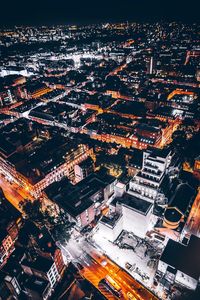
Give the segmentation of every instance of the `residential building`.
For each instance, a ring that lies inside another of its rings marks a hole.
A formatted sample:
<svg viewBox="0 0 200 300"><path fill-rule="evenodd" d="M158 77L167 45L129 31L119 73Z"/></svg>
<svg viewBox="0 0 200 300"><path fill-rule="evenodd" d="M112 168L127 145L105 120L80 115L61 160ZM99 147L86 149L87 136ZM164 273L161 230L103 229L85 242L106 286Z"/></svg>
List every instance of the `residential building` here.
<svg viewBox="0 0 200 300"><path fill-rule="evenodd" d="M153 203L157 200L164 200L164 195L160 191L161 186L169 167L171 160L172 156L170 150L166 149L165 150L145 151L143 153L143 163L142 168L133 178L130 182L130 188L129 193L139 198Z"/></svg>
<svg viewBox="0 0 200 300"><path fill-rule="evenodd" d="M1 189L0 191L0 224L1 228L0 235L0 268L4 265L11 254L14 251L15 247L14 245L16 240L17 240L22 221L20 212L11 205L5 197Z"/></svg>
<svg viewBox="0 0 200 300"><path fill-rule="evenodd" d="M71 185L66 179L60 182L53 184L44 190L49 199L66 212L69 216L71 220L76 222L78 227L82 228L90 224L94 220L96 215L98 215L107 207L114 197L115 193L115 184L117 183L117 179L107 174L105 170L100 170L99 172L93 173L75 185Z"/></svg>
<svg viewBox="0 0 200 300"><path fill-rule="evenodd" d="M74 171L75 173L75 179L76 183L77 183L82 180L88 176L92 173L94 172L94 162L91 157L88 157L88 158L79 164L75 165Z"/></svg>
<svg viewBox="0 0 200 300"><path fill-rule="evenodd" d="M24 259L21 264L23 269L25 273L31 276L32 275L39 277L46 280L50 283L51 287L54 287L57 282L59 281L60 277L55 263L52 259L41 256L37 256L36 258L31 260L29 259Z"/></svg>

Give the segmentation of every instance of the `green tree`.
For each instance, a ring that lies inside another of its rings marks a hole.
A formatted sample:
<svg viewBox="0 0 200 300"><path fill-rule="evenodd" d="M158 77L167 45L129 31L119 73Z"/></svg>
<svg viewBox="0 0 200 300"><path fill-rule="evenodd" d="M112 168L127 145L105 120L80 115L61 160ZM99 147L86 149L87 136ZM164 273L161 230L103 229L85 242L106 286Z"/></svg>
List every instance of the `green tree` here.
<svg viewBox="0 0 200 300"><path fill-rule="evenodd" d="M31 201L27 199L24 199L26 200L20 202L20 207L23 211L27 217L33 221L42 221L43 217L42 209L41 208L41 204L40 200L37 200Z"/></svg>
<svg viewBox="0 0 200 300"><path fill-rule="evenodd" d="M29 219L30 220L41 225L43 225L47 226L52 234L56 240L62 243L66 242L69 240L71 231L75 223L70 222L68 217L66 213L62 210L61 209L59 213L55 214L55 212L50 205L45 211L43 210L42 209L42 204L40 200L31 201L27 199L20 203L20 206L25 214Z"/></svg>

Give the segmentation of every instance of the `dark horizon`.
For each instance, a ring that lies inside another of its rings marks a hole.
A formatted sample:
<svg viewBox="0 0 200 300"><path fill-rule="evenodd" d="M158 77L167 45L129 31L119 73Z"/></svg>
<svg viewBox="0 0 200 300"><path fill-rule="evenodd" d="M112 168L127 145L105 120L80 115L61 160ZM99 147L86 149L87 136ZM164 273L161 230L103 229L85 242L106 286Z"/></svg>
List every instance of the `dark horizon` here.
<svg viewBox="0 0 200 300"><path fill-rule="evenodd" d="M69 2L62 0L53 1L51 0L43 0L41 4L40 0L30 1L27 5L27 1L23 0L16 1L10 0L1 4L0 21L0 27L12 27L16 25L36 25L69 24L73 23L80 24L104 22L135 21L140 21L144 22L153 21L182 21L188 23L199 21L198 8L197 0L192 0L187 3L179 0L175 1L170 0L161 2L157 0L147 1L149 0L142 0L139 2L132 0L125 0L121 1L117 0L103 0L96 2L89 0L82 1L78 0Z"/></svg>

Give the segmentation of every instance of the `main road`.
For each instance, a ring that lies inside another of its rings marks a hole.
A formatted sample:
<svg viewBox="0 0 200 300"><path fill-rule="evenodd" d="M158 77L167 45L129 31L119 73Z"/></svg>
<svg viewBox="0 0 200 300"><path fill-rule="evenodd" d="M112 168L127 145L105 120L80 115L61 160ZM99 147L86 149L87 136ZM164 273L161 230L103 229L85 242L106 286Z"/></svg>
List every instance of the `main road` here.
<svg viewBox="0 0 200 300"><path fill-rule="evenodd" d="M16 208L20 211L21 211L20 205L19 205L22 200L27 199L32 200L33 198L29 193L20 186L17 183L13 182L12 183L6 179L5 174L4 176L1 172L0 175L0 186L2 189L8 201Z"/></svg>
<svg viewBox="0 0 200 300"><path fill-rule="evenodd" d="M122 295L121 298L129 300L128 292L134 296L133 300L157 300L158 298L138 282L124 270L122 269L105 255L104 255L100 249L96 249L89 241L84 240L84 238L79 238L76 240L70 240L65 247L61 247L65 255L74 259L72 260L76 262L78 267L80 263L81 265L80 274L89 281L97 288L98 288L105 297L110 300L117 299L104 285L98 283L108 275L121 287L121 291Z"/></svg>
<svg viewBox="0 0 200 300"><path fill-rule="evenodd" d="M185 226L185 232L186 230L189 234L193 234L199 237L200 235L200 190L199 190L197 195L192 206L188 219L188 220Z"/></svg>

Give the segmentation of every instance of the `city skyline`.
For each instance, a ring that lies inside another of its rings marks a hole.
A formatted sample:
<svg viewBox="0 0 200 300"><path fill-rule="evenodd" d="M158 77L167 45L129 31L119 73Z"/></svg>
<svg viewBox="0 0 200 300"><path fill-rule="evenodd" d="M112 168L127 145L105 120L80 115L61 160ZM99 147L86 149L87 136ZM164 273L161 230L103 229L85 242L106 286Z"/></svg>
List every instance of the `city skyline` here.
<svg viewBox="0 0 200 300"><path fill-rule="evenodd" d="M192 0L188 3L180 0L172 1L173 0L163 1L161 6L160 1L156 0L149 1L145 0L139 1L130 0L118 1L110 0L108 1L104 0L95 2L91 0L81 1L71 1L69 2L64 0L50 1L45 0L41 1L37 0L28 2L23 0L15 1L9 0L11 1L5 1L1 4L0 21L0 26L4 26L6 27L18 25L36 25L68 24L73 23L81 24L102 22L135 21L174 21L195 22L199 22L198 9L198 0Z"/></svg>
<svg viewBox="0 0 200 300"><path fill-rule="evenodd" d="M179 1L165 1L162 5L157 1L103 1L95 3L90 0L73 2L45 0L41 3L37 0L28 4L23 1L4 3L0 31L0 300L165 300L200 300L200 48L199 41L200 23L195 22L198 11L193 0L185 4Z"/></svg>

